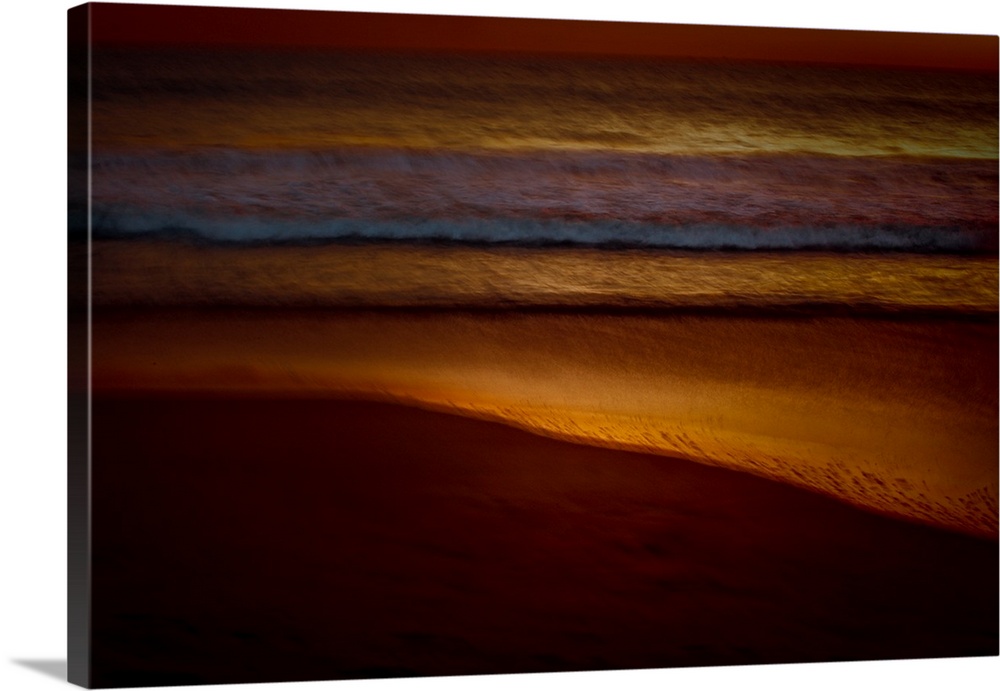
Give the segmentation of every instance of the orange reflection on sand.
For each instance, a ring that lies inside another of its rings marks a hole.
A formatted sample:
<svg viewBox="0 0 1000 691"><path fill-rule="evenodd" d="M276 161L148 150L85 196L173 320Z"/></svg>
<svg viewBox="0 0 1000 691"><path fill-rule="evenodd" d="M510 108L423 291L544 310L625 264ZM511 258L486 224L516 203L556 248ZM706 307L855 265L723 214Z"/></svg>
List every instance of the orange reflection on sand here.
<svg viewBox="0 0 1000 691"><path fill-rule="evenodd" d="M997 457L996 325L983 323L905 322L829 318L821 320L584 315L420 313L414 314L223 312L212 315L167 311L138 318L126 312L97 320L94 330L94 389L353 397L396 401L497 420L542 434L594 445L650 451L738 469L816 490L873 510L982 535L996 535Z"/></svg>

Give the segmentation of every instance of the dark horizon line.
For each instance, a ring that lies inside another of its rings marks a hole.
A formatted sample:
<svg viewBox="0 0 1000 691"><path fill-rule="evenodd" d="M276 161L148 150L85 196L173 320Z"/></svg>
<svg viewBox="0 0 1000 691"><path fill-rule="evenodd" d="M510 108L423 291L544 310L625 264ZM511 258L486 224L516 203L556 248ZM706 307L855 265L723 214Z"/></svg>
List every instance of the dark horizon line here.
<svg viewBox="0 0 1000 691"><path fill-rule="evenodd" d="M430 58L480 58L519 61L539 60L595 62L652 63L692 63L708 65L756 65L768 67L819 68L854 70L949 73L980 75L1000 75L1000 61L995 67L846 61L839 60L683 55L628 54L606 51L591 52L564 50L505 50L492 48L468 49L399 47L395 48L343 46L268 44L225 44L215 45L190 42L145 42L122 40L95 42L91 47L97 50L132 52L189 52L297 54L301 55L314 54Z"/></svg>
<svg viewBox="0 0 1000 691"><path fill-rule="evenodd" d="M402 50L433 50L459 53L485 50L511 54L530 53L662 58L680 56L714 59L746 59L864 65L900 65L931 69L968 69L997 72L997 35L902 32L872 30L737 26L570 19L278 9L93 3L87 6L91 24L90 39L93 46L134 42L151 46L184 44L208 47L281 47Z"/></svg>

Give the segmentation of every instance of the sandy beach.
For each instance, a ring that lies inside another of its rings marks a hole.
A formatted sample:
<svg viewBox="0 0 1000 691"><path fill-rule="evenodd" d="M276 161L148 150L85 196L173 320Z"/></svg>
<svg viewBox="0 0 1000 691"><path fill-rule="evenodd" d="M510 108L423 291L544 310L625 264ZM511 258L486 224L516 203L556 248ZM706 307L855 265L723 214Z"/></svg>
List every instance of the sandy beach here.
<svg viewBox="0 0 1000 691"><path fill-rule="evenodd" d="M94 682L130 685L542 671L997 654L997 543L863 513L818 495L740 473L664 457L595 448L546 439L507 426L400 406L356 401L184 397L97 397L94 409L94 599Z"/></svg>
<svg viewBox="0 0 1000 691"><path fill-rule="evenodd" d="M907 319L757 315L729 310L712 314L572 313L495 310L331 310L147 309L97 311L93 331L94 387L97 392L231 393L263 396L352 397L408 403L504 423L558 439L688 459L739 470L824 493L869 510L995 539L997 534L997 325L986 320Z"/></svg>

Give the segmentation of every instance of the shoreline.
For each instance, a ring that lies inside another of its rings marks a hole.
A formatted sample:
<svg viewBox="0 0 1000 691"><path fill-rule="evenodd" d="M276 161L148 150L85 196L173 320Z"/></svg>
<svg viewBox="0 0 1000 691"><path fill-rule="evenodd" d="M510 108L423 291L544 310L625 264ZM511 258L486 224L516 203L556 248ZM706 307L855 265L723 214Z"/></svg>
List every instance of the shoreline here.
<svg viewBox="0 0 1000 691"><path fill-rule="evenodd" d="M496 420L541 434L603 446L636 449L739 469L816 490L867 508L989 536L996 536L997 391L996 324L969 322L863 320L843 317L803 320L727 317L526 313L189 310L97 311L93 312L93 392L138 390L322 397L348 396L400 401Z"/></svg>
<svg viewBox="0 0 1000 691"><path fill-rule="evenodd" d="M498 416L458 408L453 405L430 403L416 399L375 395L371 392L343 390L334 393L314 390L298 390L290 389L226 391L215 389L152 390L144 391L122 388L101 390L95 398L111 403L178 403L199 401L220 404L235 401L262 404L368 405L398 407L477 422L497 425L538 438L590 449L651 456L669 463L677 462L733 472L805 492L870 515L948 534L995 542L999 539L995 532L971 531L848 501L835 493L755 472L751 468L741 469L714 462L653 451L640 445L603 443L599 440L576 438L548 433L543 429L535 429Z"/></svg>
<svg viewBox="0 0 1000 691"><path fill-rule="evenodd" d="M741 473L674 459L568 444L489 422L383 403L252 399L112 399L97 395L95 403L95 669L118 669L127 684L182 679L229 683L247 679L305 679L549 671L996 655L997 543L877 516L819 495Z"/></svg>

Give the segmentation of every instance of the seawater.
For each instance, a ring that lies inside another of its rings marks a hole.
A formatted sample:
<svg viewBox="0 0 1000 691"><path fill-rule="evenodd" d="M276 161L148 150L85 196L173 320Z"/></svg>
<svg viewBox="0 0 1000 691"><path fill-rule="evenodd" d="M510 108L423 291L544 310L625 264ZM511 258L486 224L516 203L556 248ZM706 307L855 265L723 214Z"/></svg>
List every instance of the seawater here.
<svg viewBox="0 0 1000 691"><path fill-rule="evenodd" d="M675 155L813 153L843 156L903 155L929 157L996 158L996 79L982 74L749 63L404 55L322 52L96 49L93 56L94 146L102 150L141 147L267 149L320 149L354 145L459 150L633 151Z"/></svg>
<svg viewBox="0 0 1000 691"><path fill-rule="evenodd" d="M71 251L92 254L94 388L98 391L344 396L391 400L496 420L571 441L651 452L735 468L823 492L862 507L978 535L997 536L997 96L995 75L879 69L729 63L182 50L136 51L96 49L93 58L93 150L71 157L71 175L90 175L92 198L70 200Z"/></svg>
<svg viewBox="0 0 1000 691"><path fill-rule="evenodd" d="M94 52L92 151L74 160L78 171L92 165L93 215L73 221L103 236L184 231L212 240L247 241L354 238L623 245L683 248L818 248L996 252L997 209L997 93L990 77L976 74L730 63L577 60L261 51L104 51Z"/></svg>
<svg viewBox="0 0 1000 691"><path fill-rule="evenodd" d="M782 252L701 252L556 246L536 247L457 243L358 242L276 245L207 244L189 240L166 241L99 240L90 247L95 266L92 297L97 305L109 307L380 308L523 308L671 310L747 310L807 313L815 318L832 313L890 317L927 314L989 320L996 316L998 293L997 261L991 256L925 252L851 253L810 251Z"/></svg>

